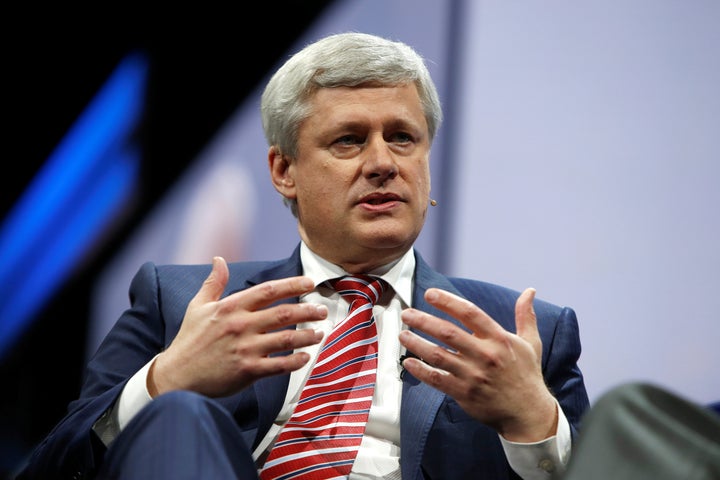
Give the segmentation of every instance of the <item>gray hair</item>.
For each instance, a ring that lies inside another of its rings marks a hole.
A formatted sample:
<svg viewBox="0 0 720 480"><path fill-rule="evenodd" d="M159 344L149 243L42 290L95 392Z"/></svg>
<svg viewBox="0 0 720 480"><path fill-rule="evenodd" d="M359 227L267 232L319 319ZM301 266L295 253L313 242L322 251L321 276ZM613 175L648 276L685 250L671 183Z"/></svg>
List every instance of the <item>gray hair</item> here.
<svg viewBox="0 0 720 480"><path fill-rule="evenodd" d="M433 140L442 120L442 111L437 90L422 57L414 49L403 43L364 33L348 32L328 36L308 45L294 55L276 71L269 81L261 97L261 112L263 129L269 145L279 148L281 153L295 158L297 152L298 133L301 123L311 114L310 101L317 90L324 88L343 87L354 87L364 85L400 85L414 81L419 94L428 127L430 142ZM291 202L286 202L296 216L296 206Z"/></svg>

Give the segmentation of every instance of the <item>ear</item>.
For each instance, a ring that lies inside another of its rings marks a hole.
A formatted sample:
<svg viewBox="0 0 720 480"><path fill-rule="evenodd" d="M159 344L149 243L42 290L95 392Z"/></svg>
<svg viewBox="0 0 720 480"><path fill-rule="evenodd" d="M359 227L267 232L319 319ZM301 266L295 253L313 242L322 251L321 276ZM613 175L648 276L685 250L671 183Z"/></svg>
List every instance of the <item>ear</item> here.
<svg viewBox="0 0 720 480"><path fill-rule="evenodd" d="M292 160L288 157L282 154L280 150L275 146L270 146L268 154L268 164L273 185L278 192L286 198L291 199L296 198L295 183L292 173Z"/></svg>

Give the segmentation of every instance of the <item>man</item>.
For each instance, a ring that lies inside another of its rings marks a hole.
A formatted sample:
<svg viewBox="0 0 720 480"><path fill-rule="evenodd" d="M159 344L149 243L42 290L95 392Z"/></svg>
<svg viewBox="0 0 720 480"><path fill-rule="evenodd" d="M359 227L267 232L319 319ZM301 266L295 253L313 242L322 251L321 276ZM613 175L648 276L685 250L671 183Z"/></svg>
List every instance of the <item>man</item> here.
<svg viewBox="0 0 720 480"><path fill-rule="evenodd" d="M323 342L348 310L348 302L326 282L350 274L369 274L386 282L372 311L377 331L377 380L361 445L353 449L348 473L291 478L423 479L444 478L546 478L566 464L579 420L589 403L577 361L581 351L575 312L535 299L534 289L517 292L487 283L444 276L432 270L412 247L423 226L430 198L429 152L442 118L437 92L421 57L406 45L358 32L328 36L298 52L275 73L263 93L261 111L269 146L268 161L272 182L296 217L301 241L289 258L273 262L245 262L229 264L217 256L209 266L143 265L130 286L131 307L122 315L90 363L80 397L69 406L68 413L35 452L21 478L259 478L273 478L264 467L284 424L291 416Z"/></svg>

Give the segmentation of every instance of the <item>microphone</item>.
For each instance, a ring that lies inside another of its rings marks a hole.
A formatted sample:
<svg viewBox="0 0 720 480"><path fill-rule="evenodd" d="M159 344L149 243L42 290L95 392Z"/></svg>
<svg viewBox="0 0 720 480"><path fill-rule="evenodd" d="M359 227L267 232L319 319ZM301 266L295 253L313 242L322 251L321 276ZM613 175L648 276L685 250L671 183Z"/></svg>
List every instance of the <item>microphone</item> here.
<svg viewBox="0 0 720 480"><path fill-rule="evenodd" d="M438 202L434 199L430 199L430 205L433 206L437 206L438 204Z"/></svg>
<svg viewBox="0 0 720 480"><path fill-rule="evenodd" d="M400 379L402 380L406 371L403 365L403 361L408 358L420 358L415 354L411 351L407 350L405 354L401 355L399 358L399 362L401 369L400 375Z"/></svg>

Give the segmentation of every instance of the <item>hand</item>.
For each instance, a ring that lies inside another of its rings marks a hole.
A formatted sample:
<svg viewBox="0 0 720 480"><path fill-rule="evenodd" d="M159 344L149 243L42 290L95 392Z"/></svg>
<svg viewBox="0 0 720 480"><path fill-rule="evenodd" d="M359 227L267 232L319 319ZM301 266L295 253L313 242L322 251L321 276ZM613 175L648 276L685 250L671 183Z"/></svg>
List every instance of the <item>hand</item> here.
<svg viewBox="0 0 720 480"><path fill-rule="evenodd" d="M301 322L320 320L327 317L327 307L307 303L283 304L267 308L274 301L307 293L315 287L309 278L301 276L266 282L221 298L229 277L228 266L223 258L215 256L210 274L189 304L178 334L165 351L158 355L148 374L148 389L152 397L169 390L184 389L191 390L213 397L229 395L246 387L259 378L291 372L300 368L309 361L309 354L300 352L284 356L269 357L270 354L315 344L321 341L323 334L310 329L291 329L275 332L274 330Z"/></svg>
<svg viewBox="0 0 720 480"><path fill-rule="evenodd" d="M519 296L515 307L516 335L507 331L476 305L451 293L437 289L427 289L424 300L463 323L472 333L467 332L447 321L412 308L402 311L402 319L408 326L422 331L448 345L449 349L432 343L408 330L401 332L399 342L421 359L409 358L403 362L404 368L418 379L453 397L469 415L492 427L507 440L528 443L542 440L556 433L558 413L555 401L545 384L541 369L542 346L532 305L536 290L528 288Z"/></svg>

